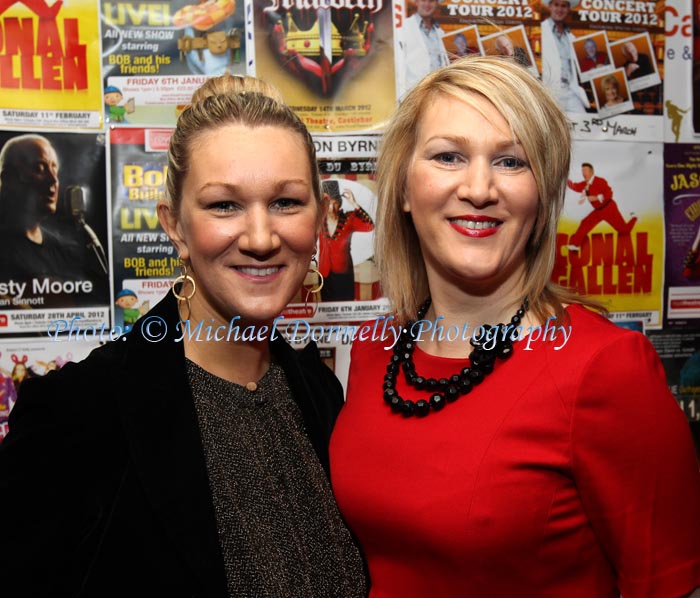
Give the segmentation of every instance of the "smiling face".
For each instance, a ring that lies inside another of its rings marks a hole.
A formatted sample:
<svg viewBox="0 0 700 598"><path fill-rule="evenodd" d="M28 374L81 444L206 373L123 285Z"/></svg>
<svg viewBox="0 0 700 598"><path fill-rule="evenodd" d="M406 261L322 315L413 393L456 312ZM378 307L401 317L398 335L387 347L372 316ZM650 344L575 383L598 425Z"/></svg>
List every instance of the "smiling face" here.
<svg viewBox="0 0 700 598"><path fill-rule="evenodd" d="M192 300L191 316L193 320L214 318L227 323L233 316L240 316L242 322L257 324L269 322L281 312L299 288L306 273L319 231L321 209L314 195L309 158L299 135L287 129L271 126L250 127L236 123L200 134L193 142L190 151L190 167L183 184L179 213L175 214L164 204L158 205L161 220L196 282L197 290Z"/></svg>
<svg viewBox="0 0 700 598"><path fill-rule="evenodd" d="M619 90L617 85L611 83L607 83L609 84L604 85L604 91L606 102L615 102L619 100Z"/></svg>
<svg viewBox="0 0 700 598"><path fill-rule="evenodd" d="M525 270L527 242L535 223L538 207L538 192L536 182L523 149L513 138L507 123L490 102L478 95L470 95L478 110L457 98L439 96L430 105L419 122L416 145L408 171L403 209L411 214L424 257L431 293L438 284L473 290L479 288L488 289L515 284Z"/></svg>
<svg viewBox="0 0 700 598"><path fill-rule="evenodd" d="M597 47L595 41L591 39L589 39L584 42L584 48L587 56L591 58L595 58L597 54Z"/></svg>
<svg viewBox="0 0 700 598"><path fill-rule="evenodd" d="M333 219L337 219L341 209L341 200L335 197L328 196L327 211L327 215L333 218Z"/></svg>
<svg viewBox="0 0 700 598"><path fill-rule="evenodd" d="M417 0L416 4L417 8L417 12L419 16L425 19L431 18L437 6L437 0Z"/></svg>
<svg viewBox="0 0 700 598"><path fill-rule="evenodd" d="M550 16L555 23L563 23L569 15L570 11L570 5L568 1L564 0L551 0L549 6Z"/></svg>
<svg viewBox="0 0 700 598"><path fill-rule="evenodd" d="M126 309L132 308L136 305L137 301L137 297L130 295L126 295L121 297L120 297L115 300L115 304L120 307Z"/></svg>

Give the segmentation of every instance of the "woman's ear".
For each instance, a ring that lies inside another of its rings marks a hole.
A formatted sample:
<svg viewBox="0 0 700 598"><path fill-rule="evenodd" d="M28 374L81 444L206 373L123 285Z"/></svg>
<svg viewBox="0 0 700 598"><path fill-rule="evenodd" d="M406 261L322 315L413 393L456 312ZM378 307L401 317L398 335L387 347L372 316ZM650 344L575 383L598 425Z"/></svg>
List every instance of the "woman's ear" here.
<svg viewBox="0 0 700 598"><path fill-rule="evenodd" d="M160 224L168 236L175 247L179 257L183 260L189 259L189 252L183 237L180 223L177 217L177 213L169 203L165 201L160 201L157 205L157 212Z"/></svg>

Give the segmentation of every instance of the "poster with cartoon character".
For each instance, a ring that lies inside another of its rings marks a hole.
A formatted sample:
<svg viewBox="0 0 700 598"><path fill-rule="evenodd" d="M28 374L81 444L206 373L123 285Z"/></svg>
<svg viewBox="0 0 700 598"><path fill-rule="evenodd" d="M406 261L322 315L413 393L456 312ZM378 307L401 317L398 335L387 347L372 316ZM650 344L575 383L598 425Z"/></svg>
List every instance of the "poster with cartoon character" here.
<svg viewBox="0 0 700 598"><path fill-rule="evenodd" d="M178 260L174 248L159 223L156 207L158 202L166 197L167 148L172 129L114 128L109 134L113 263L113 320L115 328L126 331L169 291L172 278L176 277Z"/></svg>
<svg viewBox="0 0 700 598"><path fill-rule="evenodd" d="M209 77L226 73L245 74L245 31L242 0L177 0L167 3L151 0L136 3L102 0L101 15L104 122L115 125L174 125L179 112L189 101L193 91Z"/></svg>

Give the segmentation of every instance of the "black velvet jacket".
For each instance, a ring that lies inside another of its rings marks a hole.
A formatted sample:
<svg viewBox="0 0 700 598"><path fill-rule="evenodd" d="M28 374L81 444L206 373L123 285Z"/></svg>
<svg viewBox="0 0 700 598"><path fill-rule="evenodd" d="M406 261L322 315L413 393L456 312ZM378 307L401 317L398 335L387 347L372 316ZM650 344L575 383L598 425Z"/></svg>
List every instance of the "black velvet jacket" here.
<svg viewBox="0 0 700 598"><path fill-rule="evenodd" d="M227 596L226 579L194 404L186 377L184 351L176 324L179 318L175 299L170 295L136 323L133 332L92 352L82 363L65 365L61 371L25 381L10 417L10 432L0 447L0 594L5 598L42 596L153 597ZM342 385L322 362L314 344L298 354L280 337L271 343L274 355L283 368L320 462L328 473L328 441L342 401ZM146 341L140 328L148 317L154 332L167 324L169 334L159 342Z"/></svg>

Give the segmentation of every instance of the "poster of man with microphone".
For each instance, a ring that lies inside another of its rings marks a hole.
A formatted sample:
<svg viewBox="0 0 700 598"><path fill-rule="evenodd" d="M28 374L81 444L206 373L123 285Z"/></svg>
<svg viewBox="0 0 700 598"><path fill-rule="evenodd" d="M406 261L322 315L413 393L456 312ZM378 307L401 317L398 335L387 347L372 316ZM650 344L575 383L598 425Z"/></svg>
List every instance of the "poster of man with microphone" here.
<svg viewBox="0 0 700 598"><path fill-rule="evenodd" d="M51 132L19 133L0 131L0 335L45 332L53 321L78 319L83 326L98 325L108 321L109 287L109 263L106 246L107 223L104 134Z"/></svg>

